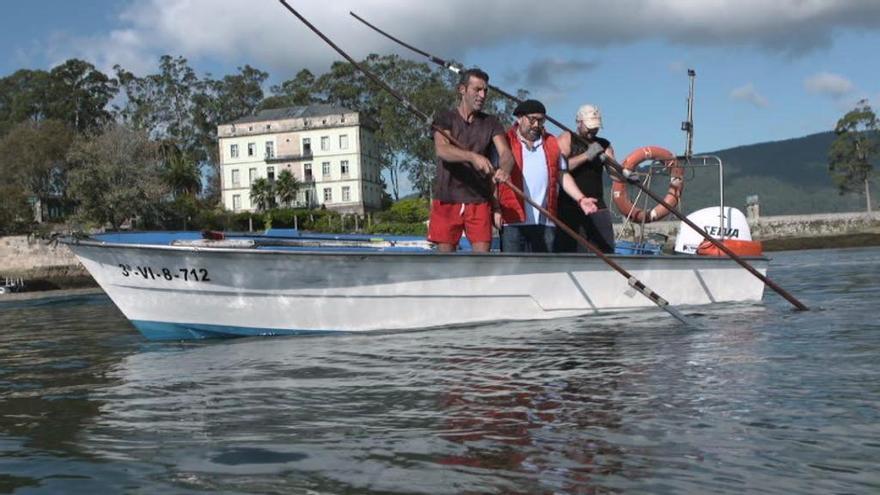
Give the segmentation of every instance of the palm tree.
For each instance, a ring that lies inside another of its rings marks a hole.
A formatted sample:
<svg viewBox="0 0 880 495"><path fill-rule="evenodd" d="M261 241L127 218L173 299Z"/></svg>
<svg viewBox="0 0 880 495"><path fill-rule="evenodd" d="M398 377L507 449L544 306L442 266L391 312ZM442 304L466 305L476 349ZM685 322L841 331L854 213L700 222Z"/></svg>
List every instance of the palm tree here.
<svg viewBox="0 0 880 495"><path fill-rule="evenodd" d="M164 160L164 168L162 176L163 181L168 185L175 198L181 195L194 196L200 192L202 187L201 176L198 163L191 157L190 153L181 150L176 145L169 141L162 142L160 147Z"/></svg>
<svg viewBox="0 0 880 495"><path fill-rule="evenodd" d="M258 178L251 184L250 197L252 204L256 205L257 211L265 211L269 209L274 196L273 185L265 178Z"/></svg>
<svg viewBox="0 0 880 495"><path fill-rule="evenodd" d="M284 170L280 172L275 184L275 193L277 194L280 204L284 206L289 206L296 198L297 192L301 185L301 184L293 174L288 170Z"/></svg>

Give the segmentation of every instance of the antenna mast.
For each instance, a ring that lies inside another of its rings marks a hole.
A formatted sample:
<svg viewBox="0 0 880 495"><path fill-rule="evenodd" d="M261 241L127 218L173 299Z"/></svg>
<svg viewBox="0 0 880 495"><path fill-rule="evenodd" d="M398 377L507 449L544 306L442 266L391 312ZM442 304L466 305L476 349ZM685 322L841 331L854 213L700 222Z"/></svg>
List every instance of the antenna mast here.
<svg viewBox="0 0 880 495"><path fill-rule="evenodd" d="M687 120L682 123L681 127L682 131L686 132L687 136L685 152L685 157L690 158L693 154L693 133L694 129L693 122L694 85L695 77L695 70L691 69L688 69L689 83L689 93L687 103Z"/></svg>

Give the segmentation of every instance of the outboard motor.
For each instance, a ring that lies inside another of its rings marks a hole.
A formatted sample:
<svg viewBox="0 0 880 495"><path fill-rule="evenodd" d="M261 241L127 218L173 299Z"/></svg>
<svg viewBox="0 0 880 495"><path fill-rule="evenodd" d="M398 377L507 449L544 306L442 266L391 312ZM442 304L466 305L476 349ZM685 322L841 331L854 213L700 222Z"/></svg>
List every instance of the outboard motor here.
<svg viewBox="0 0 880 495"><path fill-rule="evenodd" d="M743 212L735 208L729 207L724 207L724 218L720 216L721 208L716 206L702 209L688 215L688 219L703 229L712 237L719 240L752 241L750 228ZM696 254L702 243L711 244L695 231L683 222L681 221L674 249L675 253Z"/></svg>

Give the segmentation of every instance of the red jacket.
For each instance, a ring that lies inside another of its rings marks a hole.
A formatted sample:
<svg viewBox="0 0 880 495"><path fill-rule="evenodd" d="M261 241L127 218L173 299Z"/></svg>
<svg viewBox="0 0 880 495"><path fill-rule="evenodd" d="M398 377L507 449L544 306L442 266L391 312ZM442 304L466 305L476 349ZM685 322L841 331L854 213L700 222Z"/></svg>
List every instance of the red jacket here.
<svg viewBox="0 0 880 495"><path fill-rule="evenodd" d="M543 147L547 163L548 181L548 188L546 192L546 209L555 216L557 208L559 165L560 152L557 140L553 135L545 132L542 137ZM498 184L499 199L504 223L519 223L525 221L526 217L525 213L524 200L505 184ZM523 161L522 144L517 136L517 126L515 125L507 131L507 138L515 159L515 166L511 174L511 181L518 189L523 190Z"/></svg>

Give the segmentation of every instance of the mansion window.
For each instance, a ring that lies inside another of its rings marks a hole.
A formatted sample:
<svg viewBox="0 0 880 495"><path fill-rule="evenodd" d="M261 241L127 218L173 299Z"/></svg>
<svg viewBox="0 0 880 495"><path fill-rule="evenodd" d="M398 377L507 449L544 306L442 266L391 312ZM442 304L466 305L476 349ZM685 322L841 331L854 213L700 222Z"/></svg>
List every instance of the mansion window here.
<svg viewBox="0 0 880 495"><path fill-rule="evenodd" d="M328 136L325 136L321 137L321 150L324 151L328 151L330 148L330 137Z"/></svg>
<svg viewBox="0 0 880 495"><path fill-rule="evenodd" d="M342 176L347 176L349 173L350 168L349 167L349 162L346 160L342 160L340 163L340 168Z"/></svg>
<svg viewBox="0 0 880 495"><path fill-rule="evenodd" d="M323 162L322 165L322 175L325 177L329 177L331 174L330 166L330 162Z"/></svg>
<svg viewBox="0 0 880 495"><path fill-rule="evenodd" d="M348 149L348 135L340 135L339 138L339 148L343 150Z"/></svg>
<svg viewBox="0 0 880 495"><path fill-rule="evenodd" d="M233 187L239 187L240 185L240 171L237 169L233 169L231 172L231 180Z"/></svg>
<svg viewBox="0 0 880 495"><path fill-rule="evenodd" d="M351 196L350 187L348 186L343 186L342 189L342 200L343 202L347 202L351 201Z"/></svg>
<svg viewBox="0 0 880 495"><path fill-rule="evenodd" d="M274 158L274 142L269 141L265 143L265 157L268 158Z"/></svg>
<svg viewBox="0 0 880 495"><path fill-rule="evenodd" d="M248 156L251 157L256 155L256 143L248 143Z"/></svg>
<svg viewBox="0 0 880 495"><path fill-rule="evenodd" d="M252 186L257 177L257 169L255 168L250 168L249 171L249 184Z"/></svg>
<svg viewBox="0 0 880 495"><path fill-rule="evenodd" d="M231 144L230 147L230 157L233 158L238 158L239 156L239 149L238 144Z"/></svg>
<svg viewBox="0 0 880 495"><path fill-rule="evenodd" d="M332 202L332 189L330 188L324 188L323 191L324 202L327 203Z"/></svg>
<svg viewBox="0 0 880 495"><path fill-rule="evenodd" d="M237 194L232 196L233 211L237 212L241 210L241 195Z"/></svg>

